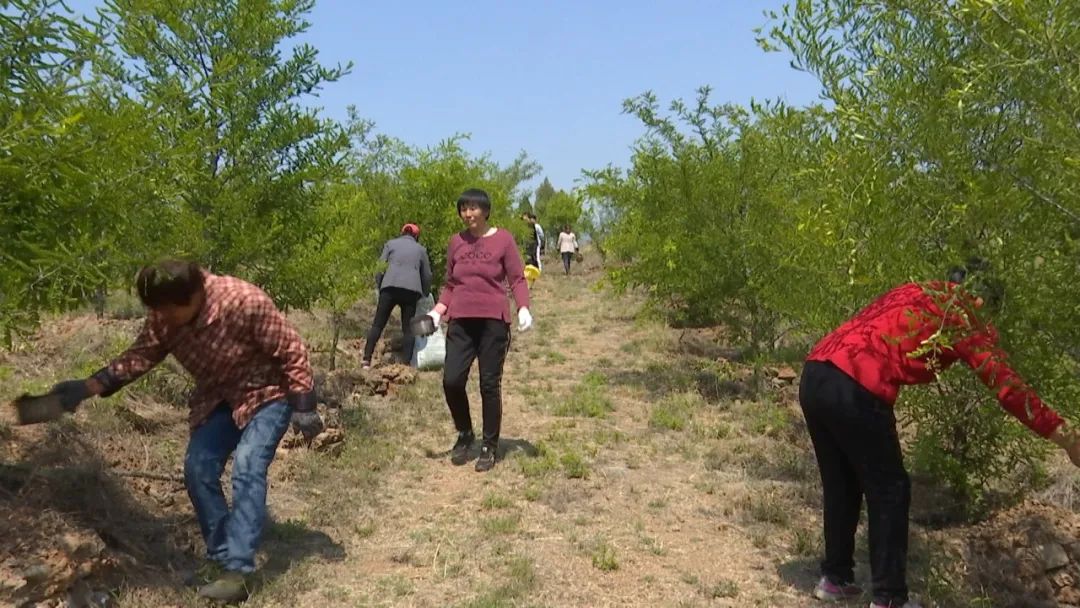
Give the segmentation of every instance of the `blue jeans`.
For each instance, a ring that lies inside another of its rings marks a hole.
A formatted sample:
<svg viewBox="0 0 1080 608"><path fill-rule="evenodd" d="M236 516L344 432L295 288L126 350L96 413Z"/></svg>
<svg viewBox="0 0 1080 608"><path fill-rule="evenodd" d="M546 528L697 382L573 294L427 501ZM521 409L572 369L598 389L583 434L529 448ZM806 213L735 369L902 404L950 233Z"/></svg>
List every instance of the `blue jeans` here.
<svg viewBox="0 0 1080 608"><path fill-rule="evenodd" d="M249 573L255 571L255 555L266 520L267 473L279 442L288 428L292 411L286 400L267 402L260 407L244 429L239 429L233 421L231 409L225 405L219 407L191 434L184 463L185 485L197 516L206 545L208 558L221 564L228 570ZM228 458L235 453L232 472L233 502L231 513L222 492L221 477Z"/></svg>

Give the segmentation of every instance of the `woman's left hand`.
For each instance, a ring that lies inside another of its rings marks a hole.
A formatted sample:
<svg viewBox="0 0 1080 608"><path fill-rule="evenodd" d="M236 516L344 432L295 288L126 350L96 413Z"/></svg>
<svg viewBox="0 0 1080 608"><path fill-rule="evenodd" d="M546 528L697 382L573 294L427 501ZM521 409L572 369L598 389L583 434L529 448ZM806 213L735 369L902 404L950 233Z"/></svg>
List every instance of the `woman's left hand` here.
<svg viewBox="0 0 1080 608"><path fill-rule="evenodd" d="M526 331L532 326L533 322L532 316L528 308L520 308L518 311L518 327L519 331Z"/></svg>

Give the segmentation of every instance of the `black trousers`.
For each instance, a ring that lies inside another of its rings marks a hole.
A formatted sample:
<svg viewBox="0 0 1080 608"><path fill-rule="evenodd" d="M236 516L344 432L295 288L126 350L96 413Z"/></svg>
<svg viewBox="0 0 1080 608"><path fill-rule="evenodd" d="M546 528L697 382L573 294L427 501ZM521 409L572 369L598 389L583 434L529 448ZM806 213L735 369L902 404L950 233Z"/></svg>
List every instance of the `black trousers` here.
<svg viewBox="0 0 1080 608"><path fill-rule="evenodd" d="M800 386L799 398L818 461L824 496L824 516L825 558L821 565L822 574L835 583L853 582L855 536L863 495L866 499L869 524L869 546L873 596L876 603L899 606L907 601L906 566L908 543L908 514L910 503L910 481L904 466L893 409L832 364L812 361L805 364Z"/></svg>
<svg viewBox="0 0 1080 608"><path fill-rule="evenodd" d="M400 310L403 337L402 354L404 363L408 364L411 360L414 347L414 337L411 331L410 322L415 315L418 301L422 295L411 290L395 287L388 287L380 290L376 312L366 340L363 358L364 362L370 362L377 342L382 334L394 308L399 306Z"/></svg>
<svg viewBox="0 0 1080 608"><path fill-rule="evenodd" d="M524 261L526 265L532 265L540 269L539 248L535 243L526 245L526 253Z"/></svg>
<svg viewBox="0 0 1080 608"><path fill-rule="evenodd" d="M503 369L511 338L509 325L499 319L478 319L453 319L448 325L443 384L445 396L456 429L460 432L472 431L469 400L466 388L470 369L474 360L478 360L483 421L483 444L492 447L497 447L501 429L502 409L501 384Z"/></svg>
<svg viewBox="0 0 1080 608"><path fill-rule="evenodd" d="M569 275L571 265L571 261L574 253L570 252L562 252L561 255L565 273Z"/></svg>

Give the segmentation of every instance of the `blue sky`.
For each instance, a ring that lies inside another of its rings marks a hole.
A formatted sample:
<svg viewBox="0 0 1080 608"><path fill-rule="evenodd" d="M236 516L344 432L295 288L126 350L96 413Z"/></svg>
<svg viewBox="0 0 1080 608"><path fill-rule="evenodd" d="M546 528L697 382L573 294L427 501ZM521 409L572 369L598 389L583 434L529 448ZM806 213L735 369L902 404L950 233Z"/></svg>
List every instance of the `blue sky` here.
<svg viewBox="0 0 1080 608"><path fill-rule="evenodd" d="M791 69L786 53L765 53L757 47L752 29L765 24L764 9L779 9L784 0L675 0L667 2L638 0L468 1L358 2L351 0L319 0L310 18L311 28L301 39L318 48L322 63L354 62L353 72L338 82L328 85L311 104L323 107L327 116L343 119L351 103L382 132L416 145L431 145L456 133L470 133L469 150L477 154L488 152L499 162L510 162L522 149L540 163L556 188L571 189L583 168L600 168L610 163L626 167L632 143L644 132L635 118L621 114L621 100L652 89L664 104L678 97L692 98L698 86L712 85L714 100L746 103L751 99L782 98L797 105L815 101L819 89L813 77ZM76 0L77 9L99 4L92 0Z"/></svg>

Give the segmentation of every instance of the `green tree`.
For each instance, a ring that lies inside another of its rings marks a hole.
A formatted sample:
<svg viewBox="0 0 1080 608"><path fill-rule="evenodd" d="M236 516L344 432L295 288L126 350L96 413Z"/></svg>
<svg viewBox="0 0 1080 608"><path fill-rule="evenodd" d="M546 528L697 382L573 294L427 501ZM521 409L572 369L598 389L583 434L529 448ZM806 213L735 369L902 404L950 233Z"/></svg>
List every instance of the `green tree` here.
<svg viewBox="0 0 1080 608"><path fill-rule="evenodd" d="M886 4L850 1L799 2L776 15L769 43L791 51L796 65L816 75L835 106L831 124L838 144L831 165L836 168L821 185L833 193L806 210L815 216L815 230L844 234L848 273L856 288L849 292L870 291L906 277L941 276L945 266L974 254L989 259L1007 294L1006 305L995 320L1020 372L1036 381L1041 394L1070 411L1078 398L1073 345L1079 337L1077 300L1072 288L1080 269L1075 263L1080 203L1075 187L1080 166L1072 160L1079 143L1073 114L1080 97L1079 78L1067 66L1080 47L1079 6L1048 1L943 3L917 0ZM967 500L976 502L1004 471L1022 471L1042 445L1029 441L1025 431L996 413L986 420L971 393L951 378L941 385L942 394L910 390L908 410L920 423L916 466L937 472L950 471L949 480ZM808 308L830 309L821 297L808 300ZM942 409L961 413L954 418L941 413Z"/></svg>
<svg viewBox="0 0 1080 608"><path fill-rule="evenodd" d="M10 346L16 333L34 326L41 311L61 309L76 305L106 278L93 257L104 231L111 235L122 218L86 204L94 191L95 143L109 135L99 131L101 115L84 102L83 94L89 83L85 72L93 42L90 32L71 19L61 3L47 0L14 0L0 4L0 211L0 319L0 340Z"/></svg>
<svg viewBox="0 0 1080 608"><path fill-rule="evenodd" d="M294 47L288 56L282 56L282 44L308 29L304 16L313 8L313 0L255 0L243 3L202 0L150 3L139 0L108 0L101 13L101 31L113 52L100 65L100 72L151 110L156 128L163 134L162 142L171 153L169 193L176 197L158 203L182 208L191 231L188 252L218 271L240 274L262 285L282 304L303 306L320 295L306 251L325 243L324 227L313 221L310 212L338 171L349 141L343 129L299 104L299 99L345 74L349 66L328 68L318 63L316 49L303 43Z"/></svg>
<svg viewBox="0 0 1080 608"><path fill-rule="evenodd" d="M904 281L942 278L947 268L973 255L987 258L1006 291L1006 304L994 320L1017 369L1054 405L1075 414L1079 304L1070 287L1076 283L1080 204L1075 185L1080 163L1073 162L1078 143L1073 114L1080 99L1077 74L1067 66L1080 46L1079 7L1046 0L1022 3L905 1L811 0L784 6L761 41L766 50L787 49L795 66L819 77L828 106L792 108L780 103L753 103L747 108L710 102L707 88L692 102L674 101L664 113L651 93L627 101L623 109L640 119L645 129L626 172L610 168L587 173L585 196L608 220L604 246L615 258L608 277L616 287L646 286L652 305L685 323L724 322L756 349L771 349L785 335L807 345L884 290ZM977 512L992 489L1024 488L1044 446L995 408L984 407L991 398L966 374L944 376L933 388L905 390L900 411L917 424L913 463L951 485L961 503Z"/></svg>
<svg viewBox="0 0 1080 608"><path fill-rule="evenodd" d="M547 201L543 222L548 226L548 230L554 237L564 225L576 226L582 215L582 202L578 197L560 190Z"/></svg>
<svg viewBox="0 0 1080 608"><path fill-rule="evenodd" d="M372 134L370 123L365 123L353 114L349 128L354 137L352 150L347 161L348 176L332 188L324 202L330 233L331 247L320 250L322 255L330 257L333 280L323 301L341 313L373 286L372 278L383 243L396 236L403 223L417 223L421 228L421 243L427 247L432 264L435 292L444 280L447 245L451 237L463 228L456 210L456 200L464 189L476 187L486 189L493 201L492 224L515 229L517 223L511 203L518 198L520 185L533 176L535 164L523 155L505 167L485 156L473 157L464 150L464 136L451 137L430 148L413 148L389 137Z"/></svg>
<svg viewBox="0 0 1080 608"><path fill-rule="evenodd" d="M529 194L523 192L518 199L517 204L514 209L514 214L519 217L524 214L531 213L533 212L533 208Z"/></svg>
<svg viewBox="0 0 1080 608"><path fill-rule="evenodd" d="M543 217L546 211L547 204L556 193L556 189L552 185L546 176L541 184L537 188L534 195L533 210L539 217Z"/></svg>

